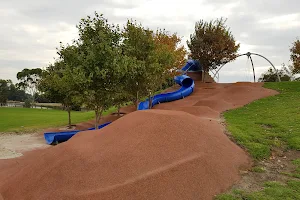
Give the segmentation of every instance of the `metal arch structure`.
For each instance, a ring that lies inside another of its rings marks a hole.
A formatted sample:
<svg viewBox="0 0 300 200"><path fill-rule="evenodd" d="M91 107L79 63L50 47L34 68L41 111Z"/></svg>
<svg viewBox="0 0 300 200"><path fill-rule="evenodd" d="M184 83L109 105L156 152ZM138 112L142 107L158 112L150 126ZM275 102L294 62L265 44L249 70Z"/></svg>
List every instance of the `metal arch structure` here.
<svg viewBox="0 0 300 200"><path fill-rule="evenodd" d="M216 69L210 69L210 72L215 76L213 77L217 77L217 82L219 82L219 74Z"/></svg>
<svg viewBox="0 0 300 200"><path fill-rule="evenodd" d="M251 55L255 55L263 58L267 61L268 61L271 66L272 66L275 71L279 82L281 82L280 75L279 77L278 71L270 60L263 56L259 54L255 53L247 52L248 53L238 55L236 58L243 56L247 56L248 58L249 59L250 59L253 71L253 74L254 82L256 82L255 71L254 65ZM223 65L218 68L214 74L214 78L213 76L214 79L218 73L219 75L219 71L228 63L224 63Z"/></svg>

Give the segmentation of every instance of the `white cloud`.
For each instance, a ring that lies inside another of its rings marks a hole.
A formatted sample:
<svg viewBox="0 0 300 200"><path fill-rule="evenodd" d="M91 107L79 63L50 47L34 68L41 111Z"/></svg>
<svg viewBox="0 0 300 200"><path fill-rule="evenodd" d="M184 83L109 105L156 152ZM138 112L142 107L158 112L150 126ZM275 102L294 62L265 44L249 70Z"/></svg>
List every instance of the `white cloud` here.
<svg viewBox="0 0 300 200"><path fill-rule="evenodd" d="M288 29L296 27L300 27L300 14L298 13L294 14L290 14L278 16L273 17L265 19L264 19L258 22L260 23L266 26L266 27L270 27L276 29Z"/></svg>
<svg viewBox="0 0 300 200"><path fill-rule="evenodd" d="M226 1L218 0L163 0L87 0L83 1L73 0L62 1L58 0L47 1L33 0L12 0L0 2L0 22L1 26L0 37L0 78L15 78L15 72L21 70L25 67L41 67L52 61L60 40L64 43L70 42L77 37L77 30L75 26L81 18L87 15L93 15L94 10L102 14L111 22L123 25L129 17L152 29L163 28L171 32L176 32L183 37L183 45L189 39L189 35L193 32L195 22L201 19L208 20L223 17L228 18L228 23L235 37L241 44L240 53L253 52L259 53L267 57L277 66L289 60L289 45L299 35L300 17L298 10L300 6L300 0L289 0L290 3L284 3L280 0L255 0L250 2L246 0L230 0ZM247 62L246 57L238 59L222 69L222 75L226 81L243 81L243 75L241 70ZM265 70L268 63L261 58L253 58L257 69L257 77Z"/></svg>
<svg viewBox="0 0 300 200"><path fill-rule="evenodd" d="M240 35L241 38L248 38L249 36L249 34L244 32L243 31Z"/></svg>

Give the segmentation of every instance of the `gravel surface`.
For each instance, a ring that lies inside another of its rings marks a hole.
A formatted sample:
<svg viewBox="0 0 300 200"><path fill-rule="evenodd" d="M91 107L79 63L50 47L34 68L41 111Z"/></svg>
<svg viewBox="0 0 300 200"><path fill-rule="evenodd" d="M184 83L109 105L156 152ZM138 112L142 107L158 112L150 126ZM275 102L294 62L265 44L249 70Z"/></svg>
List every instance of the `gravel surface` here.
<svg viewBox="0 0 300 200"><path fill-rule="evenodd" d="M7 159L22 156L24 152L30 151L38 149L42 149L50 146L45 144L44 138L40 135L35 133L36 134L28 134L0 133L0 159Z"/></svg>

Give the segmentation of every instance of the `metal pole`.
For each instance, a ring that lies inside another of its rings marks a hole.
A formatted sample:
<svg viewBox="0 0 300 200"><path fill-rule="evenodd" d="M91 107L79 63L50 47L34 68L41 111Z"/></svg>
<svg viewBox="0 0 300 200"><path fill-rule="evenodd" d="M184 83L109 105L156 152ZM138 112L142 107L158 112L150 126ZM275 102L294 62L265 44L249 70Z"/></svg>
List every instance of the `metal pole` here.
<svg viewBox="0 0 300 200"><path fill-rule="evenodd" d="M279 82L281 82L280 75L279 77L278 71L275 67L272 62L265 57L259 54L255 53L247 52L247 53L239 55L235 58L246 55L251 58L252 68L253 66L253 73L254 71L254 66L252 61L251 54L254 55L259 56L263 58L268 61L275 71ZM226 63L222 65L216 72L216 73L213 78L215 78L217 73L222 69L225 64L228 64ZM255 77L255 72L254 75Z"/></svg>
<svg viewBox="0 0 300 200"><path fill-rule="evenodd" d="M216 79L217 77L217 82L219 82L219 73L216 73L217 70L215 68L213 72L213 70L210 71L213 73L214 77L217 76Z"/></svg>
<svg viewBox="0 0 300 200"><path fill-rule="evenodd" d="M215 78L218 73L222 68L225 64L226 64L228 63L224 63L216 72L217 73L215 73L213 78ZM238 57L239 57L239 56L238 55Z"/></svg>
<svg viewBox="0 0 300 200"><path fill-rule="evenodd" d="M278 71L272 63L272 62L265 57L259 54L253 53L251 53L251 54L259 56L263 58L269 62L274 69L277 75L278 81L281 82L280 75L279 77Z"/></svg>
<svg viewBox="0 0 300 200"><path fill-rule="evenodd" d="M256 82L255 71L253 61L251 56L250 54L249 58L251 62L253 71L254 82Z"/></svg>

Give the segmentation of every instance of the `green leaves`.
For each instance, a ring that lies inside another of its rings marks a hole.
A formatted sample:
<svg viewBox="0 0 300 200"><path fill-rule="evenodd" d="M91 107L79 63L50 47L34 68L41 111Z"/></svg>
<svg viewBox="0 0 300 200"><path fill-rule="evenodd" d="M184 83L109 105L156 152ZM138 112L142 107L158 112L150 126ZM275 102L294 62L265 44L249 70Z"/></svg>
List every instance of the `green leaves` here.
<svg viewBox="0 0 300 200"><path fill-rule="evenodd" d="M283 81L289 81L294 80L294 77L292 73L293 69L288 69L283 63L282 68L276 73L272 67L269 68L266 72L262 73L262 74L258 81L263 82L277 82L278 80L277 73L280 77L280 80ZM291 68L290 66L289 68Z"/></svg>
<svg viewBox="0 0 300 200"><path fill-rule="evenodd" d="M3 106L1 105L6 104L8 98L9 92L9 86L10 80L6 80L0 79L0 106Z"/></svg>
<svg viewBox="0 0 300 200"><path fill-rule="evenodd" d="M170 34L164 30L157 30L155 33L151 30L145 28L141 25L132 20L127 22L122 33L123 39L121 46L123 54L132 59L131 61L132 65L128 66L128 77L126 80L127 90L132 99L136 102L138 94L142 96L148 95L149 92L153 92L159 89L166 81L170 77L172 73L171 69L178 68L178 65L182 63L186 52L181 47L177 48L179 40L176 34ZM179 63L175 61L179 59Z"/></svg>
<svg viewBox="0 0 300 200"><path fill-rule="evenodd" d="M42 88L44 92L63 103L74 103L74 99L81 99L85 106L95 111L96 117L96 122L99 120L102 112L112 106L119 106L129 101L133 101L137 103L139 96L146 96L149 92L158 90L170 75L169 70L175 62L175 58L179 58L184 57L185 51L181 50L175 53L179 39L176 35L170 35L166 32L161 32L157 31L155 35L152 30L146 28L132 20L127 22L122 31L118 25L110 24L104 16L95 12L94 17L88 16L80 20L77 26L79 34L78 39L74 41L72 45L64 45L60 42L60 48L57 49L59 58L54 64L49 66L43 74Z"/></svg>
<svg viewBox="0 0 300 200"><path fill-rule="evenodd" d="M290 58L293 64L293 73L296 74L300 73L300 41L299 39L297 40L293 43L293 45L290 50L291 53Z"/></svg>
<svg viewBox="0 0 300 200"><path fill-rule="evenodd" d="M38 87L42 73L42 69L38 68L33 69L29 69L25 68L20 72L17 73L17 78L20 82L17 84L16 85L17 87L22 89L24 90L28 90L31 95L35 97L38 92Z"/></svg>
<svg viewBox="0 0 300 200"><path fill-rule="evenodd" d="M210 69L214 69L223 64L231 61L235 59L238 50L241 45L237 44L229 28L225 25L226 21L222 18L220 19L212 20L206 23L203 19L195 23L195 32L190 35L190 41L187 42L189 48L191 52L191 57L200 61L206 71Z"/></svg>

